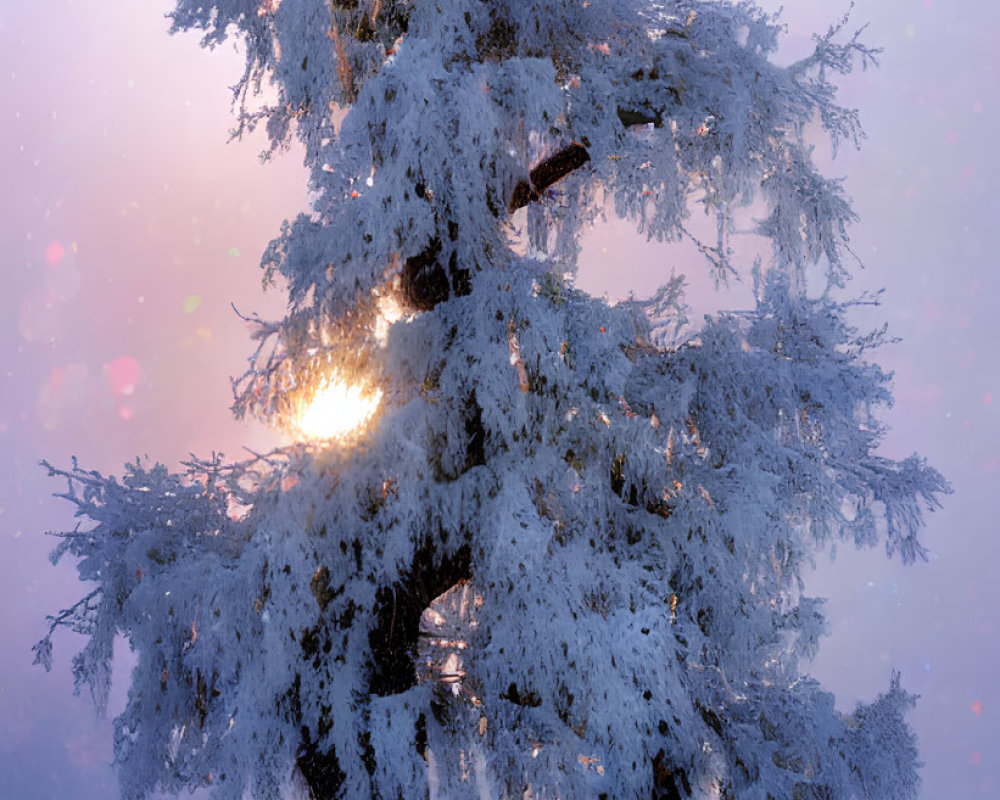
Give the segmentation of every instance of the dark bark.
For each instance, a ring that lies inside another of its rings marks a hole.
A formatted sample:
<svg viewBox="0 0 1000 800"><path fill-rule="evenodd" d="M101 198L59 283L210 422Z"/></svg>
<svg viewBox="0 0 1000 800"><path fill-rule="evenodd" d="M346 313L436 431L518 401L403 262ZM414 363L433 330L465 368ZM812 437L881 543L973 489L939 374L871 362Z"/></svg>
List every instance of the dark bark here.
<svg viewBox="0 0 1000 800"><path fill-rule="evenodd" d="M463 545L453 556L441 558L436 555L434 543L428 541L416 553L410 570L403 580L391 586L380 589L376 595L378 622L369 635L372 658L369 686L373 695L383 696L404 692L416 684L415 658L421 616L434 600L461 580L467 580L471 577L469 549Z"/></svg>
<svg viewBox="0 0 1000 800"><path fill-rule="evenodd" d="M461 580L469 580L471 576L469 547L464 546L451 556L441 558L436 553L435 541L428 540L416 552L410 569L400 582L380 589L376 594L376 624L369 634L371 659L369 678L369 692L376 697L404 692L416 684L415 658L421 616L434 600ZM308 728L303 725L296 760L297 768L307 785L312 800L334 800L345 777L334 750L321 751ZM328 572L322 567L314 576L311 588L321 606L327 590L325 585ZM414 746L421 755L426 748L426 721L421 717L414 731ZM313 644L305 648L307 657L318 656L320 632L314 630L307 632ZM293 706L297 706L297 685L291 692ZM374 754L366 748L366 758L370 759L374 771Z"/></svg>
<svg viewBox="0 0 1000 800"><path fill-rule="evenodd" d="M301 733L302 737L298 750L296 764L309 789L310 799L315 800L335 800L345 777L333 748L321 753L316 743L312 741L308 728L303 726Z"/></svg>
<svg viewBox="0 0 1000 800"><path fill-rule="evenodd" d="M546 189L589 161L590 156L584 145L578 142L574 142L562 148L539 163L530 171L528 180L523 179L514 187L508 206L508 212L512 214L517 210L538 199Z"/></svg>
<svg viewBox="0 0 1000 800"><path fill-rule="evenodd" d="M471 271L457 266L457 254L452 249L446 264L442 264L442 243L436 236L422 252L406 260L401 275L401 289L406 303L414 309L425 311L433 309L437 304L446 300L451 296L465 296L471 291Z"/></svg>
<svg viewBox="0 0 1000 800"><path fill-rule="evenodd" d="M405 260L401 275L403 296L411 307L420 310L429 310L452 296L463 296L471 291L471 274L469 268L459 268L455 251L443 244L440 238L434 237L421 252ZM589 161L591 157L582 143L573 142L544 159L531 170L527 179L521 179L513 189L507 208L509 215L538 199L545 190ZM457 231L449 229L449 237L453 242L457 237ZM418 194L425 194L422 187Z"/></svg>
<svg viewBox="0 0 1000 800"><path fill-rule="evenodd" d="M653 800L682 800L691 796L691 787L685 771L672 765L667 757L665 751L661 748L653 760L653 791L652 796Z"/></svg>
<svg viewBox="0 0 1000 800"><path fill-rule="evenodd" d="M630 127L636 125L644 125L652 123L656 127L662 127L662 112L645 109L626 109L619 107L617 113L619 119L625 127Z"/></svg>

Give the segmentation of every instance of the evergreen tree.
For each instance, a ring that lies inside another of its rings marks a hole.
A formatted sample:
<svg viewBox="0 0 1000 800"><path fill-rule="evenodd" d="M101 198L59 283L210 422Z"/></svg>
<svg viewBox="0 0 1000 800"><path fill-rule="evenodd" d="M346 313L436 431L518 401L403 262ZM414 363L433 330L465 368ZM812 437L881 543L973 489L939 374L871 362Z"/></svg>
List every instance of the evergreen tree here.
<svg viewBox="0 0 1000 800"><path fill-rule="evenodd" d="M236 89L239 132L264 123L275 151L297 134L311 172L312 212L285 224L262 258L267 282L282 275L289 292L288 314L280 323L255 320L260 345L236 386L235 410L305 430L316 397L350 386L369 403L370 418L346 433L303 435L301 443L239 463L193 458L183 475L135 462L121 479L49 466L86 523L65 534L54 558L70 552L93 591L53 618L35 657L50 666L52 632L65 625L90 637L73 666L76 682L106 706L114 638L122 635L137 655L127 706L115 722L115 757L124 798L210 785L213 798L273 798L289 791L318 798L913 798L918 788L916 743L902 716L913 700L894 675L884 696L846 716L803 670L823 631L822 600L804 596L801 574L816 552L843 540L917 560L921 517L948 485L916 455L898 463L874 454L883 429L874 412L891 402L887 375L864 357L885 333L861 335L846 320L847 228L854 216L839 183L816 172L802 129L815 119L834 141L862 137L854 112L836 106L830 77L876 56L840 23L816 39L813 55L785 68L771 63L781 26L749 2L672 0L177 0L173 30L201 29L206 47L237 35L246 47L246 69ZM696 241L718 280L753 279L755 308L714 315L695 331L686 326L680 278L669 275L654 298L611 306L572 288L580 235L607 203L651 238ZM751 202L766 210L753 231L771 243L767 264L738 265L731 237ZM698 205L718 223L714 241L697 240L687 220ZM264 80L274 81L278 103L254 109L249 102ZM806 270L822 269L825 286L808 292Z"/></svg>

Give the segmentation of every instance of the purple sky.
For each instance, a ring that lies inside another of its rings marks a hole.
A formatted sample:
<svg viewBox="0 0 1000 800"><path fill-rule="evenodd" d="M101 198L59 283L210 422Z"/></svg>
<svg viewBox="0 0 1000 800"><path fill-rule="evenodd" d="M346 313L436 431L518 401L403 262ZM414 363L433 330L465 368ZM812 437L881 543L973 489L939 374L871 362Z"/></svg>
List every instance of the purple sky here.
<svg viewBox="0 0 1000 800"><path fill-rule="evenodd" d="M68 634L57 638L53 673L31 666L30 646L43 634L42 618L80 596L70 564L53 569L45 557L55 542L40 531L71 526L69 504L49 498L59 487L35 465L42 456L64 466L76 454L84 466L120 474L122 463L144 453L173 467L190 452L240 454L240 446L268 447L275 434L231 420L229 376L240 372L250 350L249 335L228 304L276 317L284 304L279 293L260 294L258 256L283 219L305 207L304 173L296 150L263 167L257 159L263 140L227 144L229 90L243 62L230 46L203 53L192 36L166 36L168 1L53 0L0 5L0 174L4 175L0 259L6 290L0 296L0 493L0 604L5 645L0 655L0 798L116 797L109 721L95 722L88 698L73 698L68 663L79 645ZM1000 661L996 618L1000 589L992 574L1000 549L992 537L1000 514L1000 386L994 317L1000 301L1000 274L988 260L986 237L1000 219L994 147L1000 103L995 89L1000 6L985 0L857 0L853 19L871 22L867 41L885 46L881 69L844 80L842 101L860 108L869 139L861 152L845 147L828 171L844 177L861 219L853 231L853 245L867 266L850 289L886 287L884 305L858 324L887 320L902 341L877 355L896 375L896 398L883 453L899 458L917 449L950 478L956 491L928 524L932 563L903 568L877 552L857 554L842 547L833 566L821 562L806 591L826 597L832 631L812 669L846 709L886 688L891 669L902 670L904 686L922 696L912 719L925 761L923 798L992 798L1000 794L1000 693L989 669ZM677 248L648 245L617 223L588 236L579 286L612 298L650 291L673 266L691 276L697 312L745 301L738 288L727 298L706 293L700 266ZM786 0L787 58L803 52L811 30L824 29L836 15L829 4Z"/></svg>

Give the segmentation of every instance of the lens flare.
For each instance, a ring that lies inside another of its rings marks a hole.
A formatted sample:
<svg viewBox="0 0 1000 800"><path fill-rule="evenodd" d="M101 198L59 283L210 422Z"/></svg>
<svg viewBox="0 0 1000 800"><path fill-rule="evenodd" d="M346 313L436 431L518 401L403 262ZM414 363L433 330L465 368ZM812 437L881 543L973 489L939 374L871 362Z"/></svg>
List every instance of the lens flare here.
<svg viewBox="0 0 1000 800"><path fill-rule="evenodd" d="M341 439L360 428L372 417L383 395L380 390L369 390L362 386L349 384L336 374L323 380L315 390L302 405L295 424L298 433L309 439Z"/></svg>

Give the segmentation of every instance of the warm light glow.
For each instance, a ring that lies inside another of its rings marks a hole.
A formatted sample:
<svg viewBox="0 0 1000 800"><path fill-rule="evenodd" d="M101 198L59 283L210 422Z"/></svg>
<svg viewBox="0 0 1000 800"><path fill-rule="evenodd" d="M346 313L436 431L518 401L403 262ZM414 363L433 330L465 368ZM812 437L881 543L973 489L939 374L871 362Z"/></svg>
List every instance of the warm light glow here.
<svg viewBox="0 0 1000 800"><path fill-rule="evenodd" d="M272 15L277 11L281 4L281 0L265 0L257 7L257 17L263 17L270 14Z"/></svg>
<svg viewBox="0 0 1000 800"><path fill-rule="evenodd" d="M375 324L375 338L380 347L386 347L388 340L388 332L392 324L404 317L404 308L393 295L384 295L377 298L378 314Z"/></svg>
<svg viewBox="0 0 1000 800"><path fill-rule="evenodd" d="M352 385L335 375L324 380L310 397L302 404L295 426L300 434L310 439L325 439L342 438L364 425L371 417L377 408L382 395L380 390L371 391L360 385Z"/></svg>

